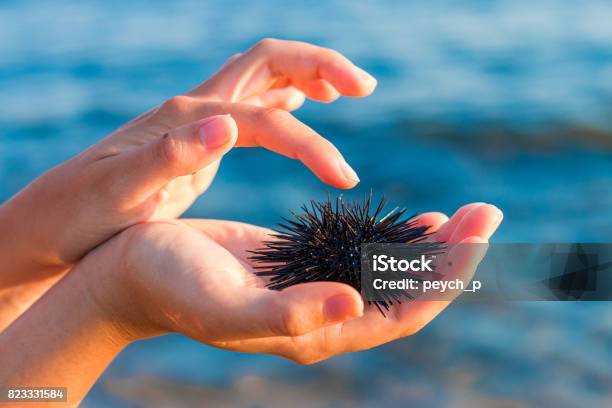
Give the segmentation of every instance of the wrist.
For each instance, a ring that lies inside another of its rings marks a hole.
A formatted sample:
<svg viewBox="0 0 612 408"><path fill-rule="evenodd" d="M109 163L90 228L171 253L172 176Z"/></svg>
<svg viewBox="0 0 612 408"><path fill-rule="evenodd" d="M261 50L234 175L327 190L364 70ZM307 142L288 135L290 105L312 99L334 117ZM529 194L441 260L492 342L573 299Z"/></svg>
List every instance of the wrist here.
<svg viewBox="0 0 612 408"><path fill-rule="evenodd" d="M132 242L130 238L132 231L128 230L107 242L91 252L77 264L71 273L78 282L79 289L85 296L96 311L98 319L107 323L112 329L112 334L121 342L129 343L138 340L164 334L167 330L154 322L149 316L155 315L147 308L152 307L151 299L147 297L146 290L136 276L140 275L135 269L136 265L129 261Z"/></svg>
<svg viewBox="0 0 612 408"><path fill-rule="evenodd" d="M128 344L141 338L135 331L130 329L130 326L123 315L121 302L122 296L120 291L114 291L115 284L108 279L99 280L95 283L90 275L97 275L98 270L84 270L90 268L81 268L81 266L90 266L78 264L69 274L72 281L72 289L78 295L87 311L89 318L96 323L110 343L112 343L121 348L127 346Z"/></svg>

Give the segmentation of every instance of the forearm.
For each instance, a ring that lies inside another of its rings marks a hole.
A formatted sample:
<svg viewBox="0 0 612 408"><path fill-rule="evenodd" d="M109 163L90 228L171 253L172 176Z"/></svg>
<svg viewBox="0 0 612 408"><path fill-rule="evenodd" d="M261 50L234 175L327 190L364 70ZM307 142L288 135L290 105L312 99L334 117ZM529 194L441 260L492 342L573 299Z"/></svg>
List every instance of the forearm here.
<svg viewBox="0 0 612 408"><path fill-rule="evenodd" d="M79 265L46 293L28 310L0 335L0 387L32 387L36 386L57 387L67 387L68 401L72 404L78 403L112 360L129 342L126 336L99 307L84 283L81 274L89 271L79 269Z"/></svg>
<svg viewBox="0 0 612 408"><path fill-rule="evenodd" d="M55 283L59 280L68 269L66 265L51 261L40 240L36 230L32 225L39 225L41 230L46 227L36 222L35 214L28 214L29 210L19 195L12 200L0 206L0 262L2 266L0 270L0 333L35 302L44 293Z"/></svg>

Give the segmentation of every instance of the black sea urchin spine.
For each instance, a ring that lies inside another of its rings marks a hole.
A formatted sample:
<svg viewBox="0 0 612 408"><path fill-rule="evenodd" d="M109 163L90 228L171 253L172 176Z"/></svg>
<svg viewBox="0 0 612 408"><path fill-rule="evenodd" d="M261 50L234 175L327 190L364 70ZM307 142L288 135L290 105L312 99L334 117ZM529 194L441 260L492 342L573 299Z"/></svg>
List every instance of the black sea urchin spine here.
<svg viewBox="0 0 612 408"><path fill-rule="evenodd" d="M252 260L263 264L257 267L257 275L269 278L268 287L275 290L280 290L299 283L322 281L332 281L346 283L361 292L361 245L368 243L401 243L412 244L419 243L420 249L425 254L439 252L443 246L439 243L422 243L428 236L427 231L430 226L418 226L415 222L403 218L407 210L396 208L381 217L385 203L382 198L372 213L372 199L371 194L362 201L345 202L341 196L333 201L329 198L322 202L311 201L309 206L303 205L301 214L292 213L293 219L283 218L285 224L279 224L280 230L272 236L276 239L263 243L264 247L253 251ZM400 302L400 296L396 294L386 296L384 301L369 302L375 304L384 315L381 306L388 310L391 304ZM412 298L408 292L404 292L403 297Z"/></svg>

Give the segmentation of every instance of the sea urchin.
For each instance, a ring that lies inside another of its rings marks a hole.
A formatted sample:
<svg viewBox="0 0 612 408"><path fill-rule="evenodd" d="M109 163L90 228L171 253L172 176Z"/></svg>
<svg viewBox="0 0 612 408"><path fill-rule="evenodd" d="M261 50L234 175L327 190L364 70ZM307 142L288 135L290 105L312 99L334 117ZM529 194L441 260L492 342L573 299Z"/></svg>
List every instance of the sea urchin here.
<svg viewBox="0 0 612 408"><path fill-rule="evenodd" d="M285 224L279 224L280 230L272 236L276 239L262 243L265 247L252 251L251 260L264 264L257 267L256 275L270 278L267 287L276 290L280 290L300 283L320 281L331 281L345 283L361 292L361 244L372 243L398 243L413 244L421 242L427 238L429 226L418 225L415 221L404 217L406 210L397 208L382 216L385 200L381 199L372 212L372 198L371 194L362 201L347 202L341 196L332 201L329 196L325 202L311 201L310 205L303 205L301 214L292 213L293 219L283 218ZM401 296L395 295L387 296L381 301L368 302L375 304L383 314L382 306L386 311L395 302L400 303L400 297L413 298L406 292ZM431 253L438 251L443 247L441 243L429 243L422 246L426 252Z"/></svg>

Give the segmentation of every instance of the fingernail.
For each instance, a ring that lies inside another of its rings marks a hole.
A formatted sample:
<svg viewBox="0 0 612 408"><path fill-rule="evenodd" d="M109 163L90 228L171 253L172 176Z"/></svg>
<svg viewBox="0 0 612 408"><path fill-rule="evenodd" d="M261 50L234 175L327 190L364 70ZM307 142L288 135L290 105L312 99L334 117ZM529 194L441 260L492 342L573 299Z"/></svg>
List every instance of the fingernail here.
<svg viewBox="0 0 612 408"><path fill-rule="evenodd" d="M354 183L358 183L360 180L356 173L350 166L347 162L342 159L340 159L340 168L342 172L346 179L348 179L354 182Z"/></svg>
<svg viewBox="0 0 612 408"><path fill-rule="evenodd" d="M356 307L354 298L351 295L336 295L326 300L323 307L323 311L326 322L331 323L335 323L358 317L359 313L359 309Z"/></svg>
<svg viewBox="0 0 612 408"><path fill-rule="evenodd" d="M223 116L213 118L201 124L199 131L200 140L207 150L212 150L220 147L226 144L230 138L230 132L226 124Z"/></svg>

